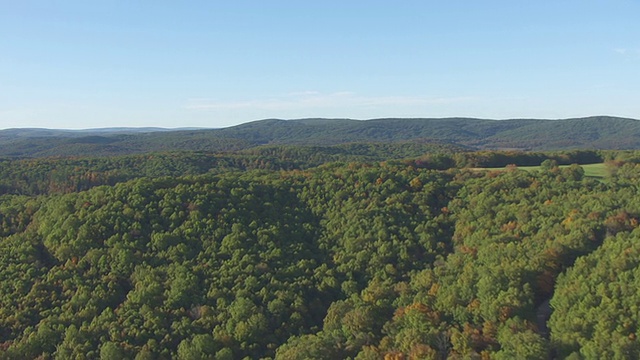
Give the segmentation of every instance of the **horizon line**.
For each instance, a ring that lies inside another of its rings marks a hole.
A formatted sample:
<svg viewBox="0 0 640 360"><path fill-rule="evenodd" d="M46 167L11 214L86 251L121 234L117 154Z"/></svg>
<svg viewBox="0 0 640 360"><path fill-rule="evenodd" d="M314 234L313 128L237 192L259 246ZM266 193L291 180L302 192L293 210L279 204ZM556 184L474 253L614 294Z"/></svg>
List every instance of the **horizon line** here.
<svg viewBox="0 0 640 360"><path fill-rule="evenodd" d="M22 127L0 128L0 131L33 130L66 131L71 132L94 131L118 131L125 132L129 130L144 131L144 130L159 131L185 131L208 130L216 130L225 129L252 123L268 121L297 121L320 120L370 121L383 120L451 120L456 119L488 121L507 121L522 120L545 121L557 121L574 120L594 118L614 118L618 119L640 121L639 119L628 117L609 115L588 115L590 116L559 118L529 118L525 117L503 118L480 118L463 116L441 117L390 117L359 119L355 118L325 117L311 117L286 119L280 118L265 118L243 122L233 125L221 127L186 126L176 127L144 126L121 126L107 127L85 128L59 128L37 127Z"/></svg>

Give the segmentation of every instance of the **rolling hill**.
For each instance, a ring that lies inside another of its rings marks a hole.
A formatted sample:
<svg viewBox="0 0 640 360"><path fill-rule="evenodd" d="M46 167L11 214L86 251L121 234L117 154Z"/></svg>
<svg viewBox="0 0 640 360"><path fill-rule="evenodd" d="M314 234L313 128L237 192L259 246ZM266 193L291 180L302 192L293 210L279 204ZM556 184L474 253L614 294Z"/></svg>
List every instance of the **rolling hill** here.
<svg viewBox="0 0 640 360"><path fill-rule="evenodd" d="M175 150L189 150L213 152L241 150L263 145L319 145L326 146L350 143L377 142L385 143L415 141L455 145L471 149L561 150L566 149L640 149L640 120L605 116L557 120L524 119L494 120L466 118L412 119L391 118L366 120L338 119L261 120L221 129L172 129L150 128L123 128L83 130L21 129L0 130L0 157L33 157L91 155L99 156L131 154Z"/></svg>

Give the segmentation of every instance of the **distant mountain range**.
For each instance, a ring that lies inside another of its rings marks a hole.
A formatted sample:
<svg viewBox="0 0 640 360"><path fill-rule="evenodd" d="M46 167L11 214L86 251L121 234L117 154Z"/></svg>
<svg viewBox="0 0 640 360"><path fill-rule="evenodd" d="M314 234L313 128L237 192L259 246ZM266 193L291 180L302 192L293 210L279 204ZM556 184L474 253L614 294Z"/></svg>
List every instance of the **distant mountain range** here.
<svg viewBox="0 0 640 360"><path fill-rule="evenodd" d="M414 141L448 144L471 149L561 150L566 149L640 149L640 120L605 116L557 120L524 119L494 120L467 118L417 119L395 118L366 120L336 119L261 120L226 128L214 129L183 128L179 129L147 128L111 128L80 130L27 129L9 129L0 131L0 157L88 156L119 155L174 150L219 152L241 150L263 145L320 145L325 146L352 143L383 142L387 143Z"/></svg>

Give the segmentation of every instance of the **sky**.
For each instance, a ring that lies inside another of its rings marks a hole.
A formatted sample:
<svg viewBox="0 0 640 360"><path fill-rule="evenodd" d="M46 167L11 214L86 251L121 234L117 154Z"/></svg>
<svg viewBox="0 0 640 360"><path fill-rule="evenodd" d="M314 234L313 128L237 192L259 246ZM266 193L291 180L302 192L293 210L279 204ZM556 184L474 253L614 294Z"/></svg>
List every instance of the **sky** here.
<svg viewBox="0 0 640 360"><path fill-rule="evenodd" d="M471 117L492 119L529 118L553 119L600 115L640 118L640 0L484 0L398 1L270 0L199 1L129 0L0 0L0 129L30 127L77 129L112 127L224 127L266 118L290 119L315 117L364 119L390 117Z"/></svg>

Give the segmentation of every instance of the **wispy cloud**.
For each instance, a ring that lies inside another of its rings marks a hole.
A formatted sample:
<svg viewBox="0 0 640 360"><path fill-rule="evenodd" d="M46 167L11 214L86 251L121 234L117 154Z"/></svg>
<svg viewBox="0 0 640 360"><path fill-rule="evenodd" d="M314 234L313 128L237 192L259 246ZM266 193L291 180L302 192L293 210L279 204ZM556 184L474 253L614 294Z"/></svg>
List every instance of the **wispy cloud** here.
<svg viewBox="0 0 640 360"><path fill-rule="evenodd" d="M184 108L192 110L269 110L284 111L288 110L349 107L354 108L365 108L385 106L412 106L459 103L478 99L474 97L436 97L414 96L367 96L359 95L353 92L346 91L330 93L322 93L315 91L304 91L268 98L232 101L218 101L214 99L189 99Z"/></svg>
<svg viewBox="0 0 640 360"><path fill-rule="evenodd" d="M640 48L616 48L612 50L619 55L627 59L640 59Z"/></svg>

